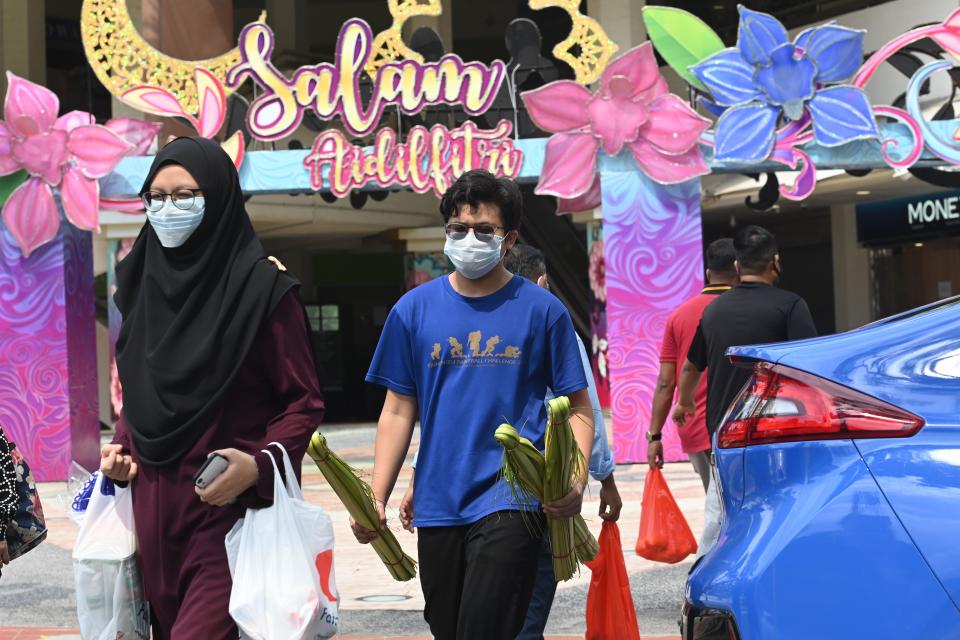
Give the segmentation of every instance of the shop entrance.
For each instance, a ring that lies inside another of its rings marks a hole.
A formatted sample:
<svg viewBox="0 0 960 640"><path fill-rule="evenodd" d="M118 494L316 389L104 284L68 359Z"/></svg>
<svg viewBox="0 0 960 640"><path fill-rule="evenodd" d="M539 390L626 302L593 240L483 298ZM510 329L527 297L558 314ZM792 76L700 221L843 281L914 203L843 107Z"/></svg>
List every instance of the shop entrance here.
<svg viewBox="0 0 960 640"><path fill-rule="evenodd" d="M382 407L385 392L380 386L367 384L364 379L389 310L405 292L403 254L384 253L380 254L324 254L313 257L315 303L307 306L315 339L315 355L321 374L327 409L325 421L329 423L358 422L376 422Z"/></svg>
<svg viewBox="0 0 960 640"><path fill-rule="evenodd" d="M960 236L910 243L893 247L878 248L871 251L871 260L874 288L874 317L880 318L921 306L960 293Z"/></svg>

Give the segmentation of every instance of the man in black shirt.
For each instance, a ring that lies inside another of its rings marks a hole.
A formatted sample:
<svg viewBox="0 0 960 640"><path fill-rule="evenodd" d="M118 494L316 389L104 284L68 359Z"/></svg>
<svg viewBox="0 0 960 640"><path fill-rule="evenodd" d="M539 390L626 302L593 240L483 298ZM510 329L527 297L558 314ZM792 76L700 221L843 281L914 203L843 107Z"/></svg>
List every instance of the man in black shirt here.
<svg viewBox="0 0 960 640"><path fill-rule="evenodd" d="M809 310L804 300L796 294L774 287L780 275L780 260L774 235L760 226L748 226L735 237L734 246L737 256L736 266L740 276L740 284L720 296L704 310L699 327L687 355L680 378L677 403L673 415L674 421L681 426L695 411L694 392L704 370L709 369L707 384L706 415L707 430L711 438L718 428L726 410L752 375L751 369L734 367L724 353L733 346L787 341L815 337L816 330ZM719 494L714 482L710 482L707 493L705 512L706 525L699 544L698 555L705 553L713 544L719 532L720 516Z"/></svg>
<svg viewBox="0 0 960 640"><path fill-rule="evenodd" d="M679 384L679 395L673 418L680 426L695 411L694 392L703 370L708 369L706 418L708 431L711 437L719 427L726 409L753 374L749 368L734 367L724 353L732 346L788 341L816 337L816 331L811 314L804 300L796 294L774 287L780 275L780 261L774 235L760 226L748 226L735 239L736 265L740 275L740 284L720 296L706 308L684 364Z"/></svg>

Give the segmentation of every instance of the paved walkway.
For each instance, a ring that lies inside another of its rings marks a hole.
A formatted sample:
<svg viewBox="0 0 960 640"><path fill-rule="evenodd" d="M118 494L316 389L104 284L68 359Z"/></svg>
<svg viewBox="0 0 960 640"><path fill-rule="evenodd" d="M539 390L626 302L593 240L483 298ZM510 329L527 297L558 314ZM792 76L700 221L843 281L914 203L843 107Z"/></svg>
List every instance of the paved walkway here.
<svg viewBox="0 0 960 640"><path fill-rule="evenodd" d="M418 580L402 583L391 580L375 552L355 542L349 528L349 516L311 461L304 463L303 487L306 500L324 507L333 519L337 542L335 566L337 584L341 597L342 636L353 640L387 637L376 634L388 631L406 639L427 637L428 630L422 618L423 601ZM62 482L40 485L50 532L47 542L5 569L0 584L0 626L0 640L32 640L45 637L76 637L76 615L70 554L77 530L65 514L66 488ZM619 466L615 474L625 504L620 523L625 559L641 629L644 639L675 638L684 580L690 564L665 565L644 560L634 553L646 465ZM560 585L547 630L550 638L582 637L585 629L584 610L590 574L588 570ZM688 463L666 465L665 477L696 535L703 527L703 491L699 479ZM356 468L371 468L374 432L372 425L331 428L327 432L330 445ZM404 468L387 514L405 551L416 558L416 537L399 528L395 508L410 479L409 467ZM592 482L583 512L591 529L598 535L601 521L597 516L599 485Z"/></svg>

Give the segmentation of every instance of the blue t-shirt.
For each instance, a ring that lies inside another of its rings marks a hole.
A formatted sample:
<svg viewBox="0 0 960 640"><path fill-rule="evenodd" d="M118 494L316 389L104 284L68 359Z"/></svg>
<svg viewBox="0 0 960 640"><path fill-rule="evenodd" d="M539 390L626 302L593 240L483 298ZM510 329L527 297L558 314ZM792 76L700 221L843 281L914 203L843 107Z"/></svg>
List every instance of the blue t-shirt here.
<svg viewBox="0 0 960 640"><path fill-rule="evenodd" d="M512 424L542 450L547 414L543 400L549 387L558 395L568 395L587 387L572 322L565 308L555 296L518 275L493 295L476 298L462 296L453 289L445 275L410 291L398 301L388 316L366 380L417 399L421 432L414 496L414 526L452 526L470 524L499 510L535 507L516 504L506 484L499 479L503 453L493 434L503 422Z"/></svg>

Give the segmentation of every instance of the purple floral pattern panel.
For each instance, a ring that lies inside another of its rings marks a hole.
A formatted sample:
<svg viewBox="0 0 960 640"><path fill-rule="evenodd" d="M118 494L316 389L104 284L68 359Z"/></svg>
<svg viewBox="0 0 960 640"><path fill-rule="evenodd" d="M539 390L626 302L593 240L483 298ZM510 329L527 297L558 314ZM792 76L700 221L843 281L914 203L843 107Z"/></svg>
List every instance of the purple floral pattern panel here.
<svg viewBox="0 0 960 640"><path fill-rule="evenodd" d="M13 235L0 223L0 422L32 467L37 481L64 480L72 458L90 469L97 463L99 444L99 426L97 400L95 321L92 266L92 239L90 233L65 224L61 225L54 240L24 258Z"/></svg>
<svg viewBox="0 0 960 640"><path fill-rule="evenodd" d="M669 315L679 304L698 293L703 286L702 235L700 216L700 185L697 179L674 185L660 185L639 171L621 173L605 172L601 173L606 293L606 316L608 341L607 364L610 376L615 459L617 463L646 462L646 432L649 426L651 402L659 370L659 354L664 328ZM665 460L670 461L685 460L675 426L669 422L664 429Z"/></svg>
<svg viewBox="0 0 960 640"><path fill-rule="evenodd" d="M592 368L596 384L599 402L602 408L610 409L610 386L606 359L608 346L606 324L606 290L604 270L603 239L602 223L596 222L587 225L588 230L589 278L591 294L591 354Z"/></svg>

